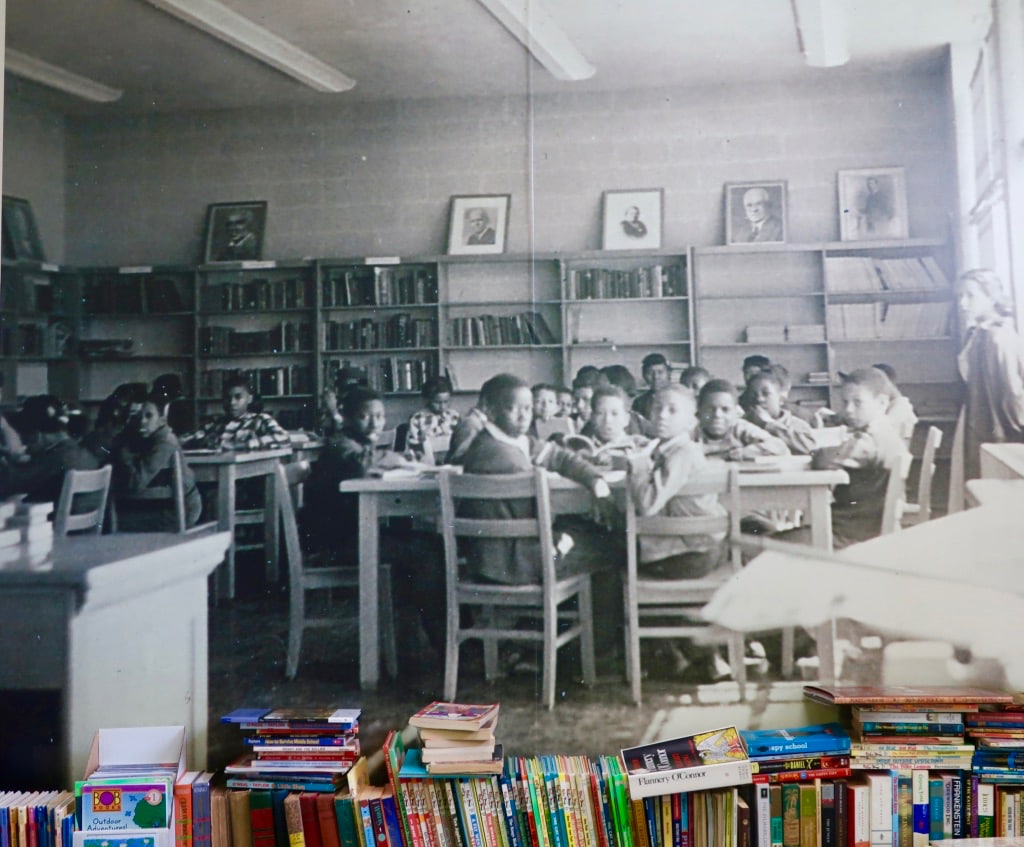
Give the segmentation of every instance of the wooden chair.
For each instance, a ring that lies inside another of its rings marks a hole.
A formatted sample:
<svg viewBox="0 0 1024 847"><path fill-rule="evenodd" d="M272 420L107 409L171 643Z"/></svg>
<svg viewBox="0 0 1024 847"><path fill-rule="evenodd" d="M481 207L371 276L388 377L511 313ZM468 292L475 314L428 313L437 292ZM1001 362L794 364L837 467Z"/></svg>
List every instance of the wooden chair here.
<svg viewBox="0 0 1024 847"><path fill-rule="evenodd" d="M375 446L377 450L391 451L395 449L397 441L397 428L393 429L383 430L378 438Z"/></svg>
<svg viewBox="0 0 1024 847"><path fill-rule="evenodd" d="M427 439L424 445L424 459L430 464L439 465L444 464L450 445L451 439L451 435L444 435L432 436Z"/></svg>
<svg viewBox="0 0 1024 847"><path fill-rule="evenodd" d="M283 529L289 576L289 625L285 672L288 679L294 679L298 670L303 634L306 629L339 627L345 624L347 617L337 610L319 617L312 617L307 612L306 593L315 590L346 589L353 594L359 589L358 567L319 564L313 559L306 561L301 550L294 505L301 485L309 474L309 463L305 461L277 465L275 479L278 507ZM381 636L386 670L393 677L397 676L397 649L391 588L391 574L389 565L381 563L379 576ZM359 620L357 615L348 618Z"/></svg>
<svg viewBox="0 0 1024 847"><path fill-rule="evenodd" d="M485 674L489 680L497 675L497 642L511 640L542 643L542 701L549 710L554 707L558 650L575 639L580 643L583 683L591 685L595 677L591 584L590 574L556 575L550 496L545 470L539 468L529 473L506 475L481 475L455 474L444 468L439 476L442 533L444 537L447 603L447 625L444 694L446 700L455 700L460 646L469 639L480 639L484 646ZM535 540L539 546L541 579L538 583L507 585L473 580L460 572L458 538ZM502 501L523 499L535 502L535 516L516 519L485 519L458 516L459 500ZM522 618L539 618L539 628L518 630L515 624ZM462 608L469 608L474 621L466 626L461 623Z"/></svg>
<svg viewBox="0 0 1024 847"><path fill-rule="evenodd" d="M890 473L885 493L880 534L884 535L899 530L901 526L901 518L905 504L906 496L906 480L909 473L911 461L911 456L908 451L902 457L898 467L893 469Z"/></svg>
<svg viewBox="0 0 1024 847"><path fill-rule="evenodd" d="M112 467L108 465L96 470L68 470L65 474L61 492L54 514L54 531L55 535L84 534L101 534L112 475Z"/></svg>
<svg viewBox="0 0 1024 847"><path fill-rule="evenodd" d="M144 491L128 496L124 495L112 497L110 515L110 530L115 533L119 531L119 510L128 510L134 505L151 504L155 502L164 501L173 504L175 515L175 526L173 531L183 535L187 530L187 517L185 503L183 475L184 471L184 460L180 451L175 451L172 463L169 483L165 485L147 487Z"/></svg>
<svg viewBox="0 0 1024 847"><path fill-rule="evenodd" d="M930 426L927 432L922 453L921 464L916 496L916 502L904 504L902 518L902 522L904 526L927 522L931 517L932 484L936 465L936 453L942 442L943 433L938 427Z"/></svg>
<svg viewBox="0 0 1024 847"><path fill-rule="evenodd" d="M634 703L641 704L641 676L640 639L694 638L704 642L726 643L728 650L728 661L743 697L746 683L745 646L742 634L710 625L702 618L701 611L717 589L740 569L739 527L740 517L738 468L724 464L709 470L687 484L680 495L716 494L727 513L717 517L696 517L638 516L628 489L626 499L627 569L624 587L626 655L626 670ZM683 536L709 534L723 536L728 549L725 563L703 578L670 580L644 578L638 572L638 541L641 536Z"/></svg>

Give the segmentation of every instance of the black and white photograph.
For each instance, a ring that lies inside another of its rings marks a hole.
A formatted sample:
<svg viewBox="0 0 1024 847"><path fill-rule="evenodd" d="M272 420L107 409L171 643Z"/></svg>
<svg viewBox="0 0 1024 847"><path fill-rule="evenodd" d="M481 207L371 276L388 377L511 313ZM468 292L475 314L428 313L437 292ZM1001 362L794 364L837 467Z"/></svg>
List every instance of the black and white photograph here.
<svg viewBox="0 0 1024 847"><path fill-rule="evenodd" d="M784 847L861 847L827 797L845 797L849 815L908 796L904 768L949 792L949 838L987 832L994 819L953 820L953 791L984 793L1007 830L1022 771L1001 765L1024 751L1024 369L1022 0L723 0L701 5L670 0L421 0L103 0L4 0L3 263L0 302L0 793L0 847L290 847L329 847L771 847L771 796L798 788L809 804ZM839 743L799 758L721 762L743 785L695 786L655 766L698 736L734 739L751 730ZM105 830L103 769L166 765L132 801L141 831ZM54 790L34 832L4 829L11 800ZM867 839L876 847L929 847L906 815ZM551 761L581 768L558 798L537 775ZM93 809L50 840L85 776ZM654 774L617 773L620 751L639 748ZM366 830L348 812L371 811Z"/></svg>
<svg viewBox="0 0 1024 847"><path fill-rule="evenodd" d="M635 190L607 190L602 195L602 250L618 250L658 248L662 245L662 223L664 200L664 191L660 189L639 189Z"/></svg>
<svg viewBox="0 0 1024 847"><path fill-rule="evenodd" d="M787 215L786 182L781 181L750 183L731 183L725 185L726 215L726 245L747 244L780 243L787 241L786 219Z"/></svg>
<svg viewBox="0 0 1024 847"><path fill-rule="evenodd" d="M876 239L899 239L908 237L909 231L905 171L903 167L840 170L837 175L841 241L862 241Z"/></svg>
<svg viewBox="0 0 1024 847"><path fill-rule="evenodd" d="M204 257L204 262L257 261L262 259L268 204L264 201L217 203L208 205Z"/></svg>

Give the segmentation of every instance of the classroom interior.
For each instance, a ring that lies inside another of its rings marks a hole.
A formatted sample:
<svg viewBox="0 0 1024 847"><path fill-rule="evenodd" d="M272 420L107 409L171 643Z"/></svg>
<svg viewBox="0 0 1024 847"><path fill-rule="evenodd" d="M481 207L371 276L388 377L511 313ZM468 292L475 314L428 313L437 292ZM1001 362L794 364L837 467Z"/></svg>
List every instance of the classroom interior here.
<svg viewBox="0 0 1024 847"><path fill-rule="evenodd" d="M663 351L672 362L709 364L715 374L739 382L742 356L757 351L742 335L750 324L826 324L824 262L873 250L884 259L933 256L949 278L965 267L991 266L1018 292L1022 246L1011 237L1024 219L1024 111L1012 96L1024 73L1022 0L793 1L651 2L628 8L615 0L547 0L541 5L593 73L576 81L558 78L501 23L497 0L374 0L224 3L358 80L351 92L319 92L145 0L68 5L62 0L6 0L6 46L124 92L113 102L96 103L31 80L7 62L3 113L3 194L31 201L47 264L100 285L123 269L163 268L197 294L190 318L111 314L76 324L83 338L132 337L140 357L106 363L76 355L5 357L2 405L12 407L23 395L53 391L91 411L113 385L178 369L198 395L204 370L243 366L203 355L197 333L224 316L200 316L203 286L225 280L208 264L208 205L265 201L267 211L261 259L281 264L262 273L308 278L361 265L423 264L436 275L435 329L459 317L539 309L553 329L553 342L533 349L474 349L443 340L416 358L457 377L454 407L466 413L485 377L510 368L528 380L568 384L581 364L625 364L638 378L643 354ZM210 765L221 765L235 750L217 715L239 705L355 700L364 707L370 739L438 694L441 670L418 662L417 633L403 633L401 657L410 669L374 693L360 693L355 659L344 640L315 640L296 682L282 675L287 597L261 580L258 558L252 558L237 599L210 606ZM518 752L605 752L657 733L732 721L750 726L809 717L795 683L770 673L754 699L739 705L730 687L681 685L668 673L645 680L645 706L634 708L620 679L605 675L593 691L563 685L553 714L540 709L531 676L485 684L470 662L467 696L510 703L506 749L522 739ZM951 433L955 418L957 333L953 313L942 343L895 338L871 344L765 342L798 375L795 397L813 407L828 404L830 387L808 376L888 361L904 379L921 418ZM574 268L640 268L648 263L684 266L690 295L686 306L599 309L571 304L566 285ZM905 233L896 241L844 241L839 173L899 169L905 188ZM769 247L730 244L730 185L782 184L786 236ZM636 255L603 249L606 192L659 190L659 241ZM453 197L509 196L501 252L469 259L451 256ZM372 366L379 354L339 349L292 358L313 380L303 397L264 398L264 408L311 428L316 394L332 357ZM386 397L388 416L395 424L419 408L415 390ZM239 331L270 326L268 315L236 314L223 320ZM4 285L18 273L18 263L4 261ZM948 491L940 484L935 505L943 512ZM198 416L216 407L210 396Z"/></svg>

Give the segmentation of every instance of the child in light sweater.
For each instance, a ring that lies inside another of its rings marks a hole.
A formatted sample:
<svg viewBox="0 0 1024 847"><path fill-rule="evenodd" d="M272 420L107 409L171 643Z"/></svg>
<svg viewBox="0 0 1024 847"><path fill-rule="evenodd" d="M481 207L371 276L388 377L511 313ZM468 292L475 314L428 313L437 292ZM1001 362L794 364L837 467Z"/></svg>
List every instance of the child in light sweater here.
<svg viewBox="0 0 1024 847"><path fill-rule="evenodd" d="M782 440L749 422L741 419L735 388L727 380L713 379L705 384L698 395L699 440L705 455L731 461L752 460L761 456L775 456L788 455L789 450Z"/></svg>

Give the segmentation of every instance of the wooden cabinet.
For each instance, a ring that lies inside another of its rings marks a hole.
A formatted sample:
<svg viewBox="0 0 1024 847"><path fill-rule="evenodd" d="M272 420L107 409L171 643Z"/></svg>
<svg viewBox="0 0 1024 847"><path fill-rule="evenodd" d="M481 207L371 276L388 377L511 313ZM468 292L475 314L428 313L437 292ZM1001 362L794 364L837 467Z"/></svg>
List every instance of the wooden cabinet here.
<svg viewBox="0 0 1024 847"><path fill-rule="evenodd" d="M78 329L77 312L79 283L77 271L48 263L3 260L0 284L0 348L3 360L0 372L3 403L13 405L26 396L49 393L68 400L79 396L78 370L73 356Z"/></svg>

